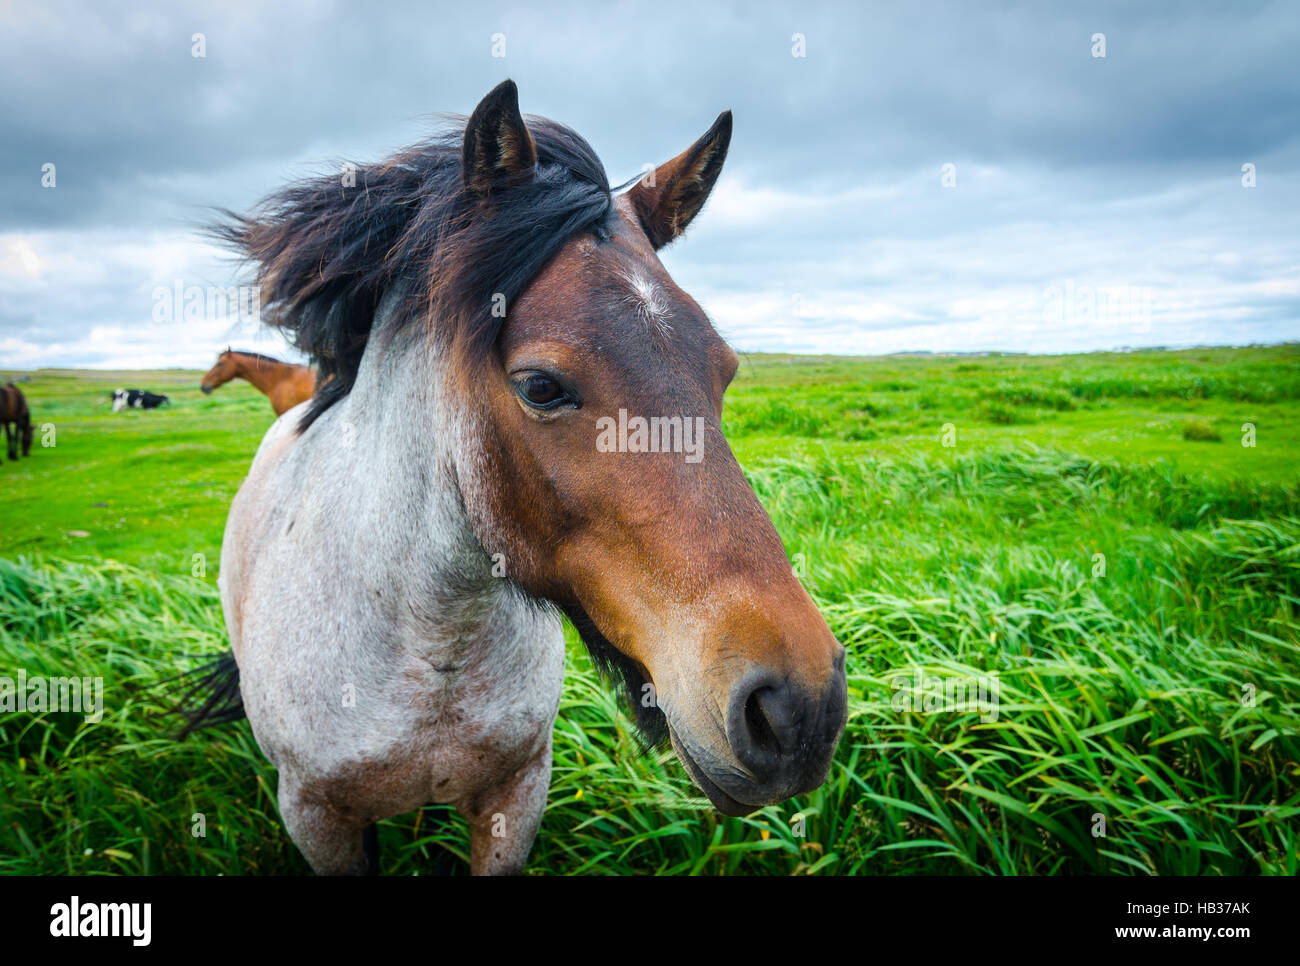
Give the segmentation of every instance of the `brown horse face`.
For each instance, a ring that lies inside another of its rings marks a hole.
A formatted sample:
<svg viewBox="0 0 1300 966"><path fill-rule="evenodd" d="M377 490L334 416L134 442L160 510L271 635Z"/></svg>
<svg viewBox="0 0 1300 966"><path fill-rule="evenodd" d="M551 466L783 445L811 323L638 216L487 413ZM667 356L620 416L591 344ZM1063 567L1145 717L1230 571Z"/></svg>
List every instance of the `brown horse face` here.
<svg viewBox="0 0 1300 966"><path fill-rule="evenodd" d="M228 349L220 354L215 364L204 376L200 385L201 390L205 395L234 378L236 371L236 366L232 351Z"/></svg>
<svg viewBox="0 0 1300 966"><path fill-rule="evenodd" d="M719 427L724 395L738 361L695 302L672 282L655 251L678 235L703 204L725 156L731 120L726 114L699 143L655 172L655 188L641 184L616 200L617 216L607 241L588 236L573 239L509 309L493 370L487 373L480 470L461 477L492 481L465 492L467 506L488 552L503 553L508 574L535 595L556 601L578 620L589 620L648 684L637 698L656 701L684 766L720 811L738 815L816 787L824 780L846 718L845 653L793 573L782 543L742 473Z"/></svg>

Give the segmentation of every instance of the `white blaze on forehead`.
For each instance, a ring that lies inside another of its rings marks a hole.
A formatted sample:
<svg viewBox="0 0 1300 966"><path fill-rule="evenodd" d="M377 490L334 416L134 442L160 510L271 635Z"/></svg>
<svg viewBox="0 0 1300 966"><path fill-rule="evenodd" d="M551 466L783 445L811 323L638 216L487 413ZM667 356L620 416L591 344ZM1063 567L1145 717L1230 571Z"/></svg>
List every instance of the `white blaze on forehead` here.
<svg viewBox="0 0 1300 966"><path fill-rule="evenodd" d="M630 290L624 301L634 306L645 323L656 328L665 335L671 333L671 326L668 320L669 308L661 289L653 280L636 271L629 271L621 274L622 279L628 286Z"/></svg>

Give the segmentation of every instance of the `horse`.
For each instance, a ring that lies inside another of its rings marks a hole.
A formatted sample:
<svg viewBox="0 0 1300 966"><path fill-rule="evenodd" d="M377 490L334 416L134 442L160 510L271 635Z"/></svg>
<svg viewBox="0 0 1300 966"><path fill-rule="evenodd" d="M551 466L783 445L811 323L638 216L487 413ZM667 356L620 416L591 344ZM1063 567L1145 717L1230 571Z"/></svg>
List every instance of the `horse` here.
<svg viewBox="0 0 1300 966"><path fill-rule="evenodd" d="M0 424L3 424L7 445L7 454L10 461L17 461L19 457L19 443L23 457L29 456L33 437L33 429L30 412L27 402L23 394L12 381L0 388Z"/></svg>
<svg viewBox="0 0 1300 966"><path fill-rule="evenodd" d="M729 148L733 117L725 111L699 140L648 176L613 189L589 143L564 125L520 112L516 86L508 79L485 96L465 123L378 164L358 167L358 188L341 190L330 176L289 185L243 216L226 210L212 232L250 259L277 325L329 375L312 400L280 416L264 437L227 516L218 584L232 651L203 673L213 692L182 732L244 712L262 751L278 770L277 800L288 835L319 875L378 871L376 822L433 803L451 804L468 820L472 874L521 873L546 805L565 659L563 616L568 616L602 672L619 686L645 747L672 746L685 770L721 814L738 816L813 790L825 780L847 718L845 651L795 575L782 542L721 433L722 398L740 363L698 304L674 283L655 253L681 235L709 197ZM598 445L616 423L628 431L625 446ZM676 425L695 426L701 445L686 450ZM650 415L668 427L651 446L643 424ZM374 443L361 452L347 441L362 433Z"/></svg>
<svg viewBox="0 0 1300 966"><path fill-rule="evenodd" d="M116 413L128 408L143 409L147 410L157 408L165 404L170 405L170 398L165 394L156 394L148 391L137 389L116 389L112 395L112 411Z"/></svg>
<svg viewBox="0 0 1300 966"><path fill-rule="evenodd" d="M284 362L255 352L235 351L229 347L219 355L215 364L203 377L200 387L205 396L233 378L243 378L267 396L277 416L281 415L312 396L315 389L316 378L313 370L308 367Z"/></svg>

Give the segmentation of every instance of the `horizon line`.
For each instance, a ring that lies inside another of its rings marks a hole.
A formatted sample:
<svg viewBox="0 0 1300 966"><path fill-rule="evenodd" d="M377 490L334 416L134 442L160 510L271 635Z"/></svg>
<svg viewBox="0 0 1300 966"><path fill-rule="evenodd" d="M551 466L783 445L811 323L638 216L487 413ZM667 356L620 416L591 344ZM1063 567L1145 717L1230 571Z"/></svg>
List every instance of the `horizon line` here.
<svg viewBox="0 0 1300 966"><path fill-rule="evenodd" d="M910 357L954 358L959 357L1050 357L1148 352L1181 352L1212 349L1280 348L1290 346L1300 346L1300 337L1274 342L1229 343L1193 343L1168 345L1122 346L1100 349L1036 352L1000 349L978 350L942 350L914 349L872 354L755 350L734 349L738 354L745 357L760 356L788 356L827 359L865 360ZM201 371L201 367L181 366L152 367L148 366L100 366L81 364L30 367L4 367L0 372L10 373L73 370L108 372L156 371Z"/></svg>

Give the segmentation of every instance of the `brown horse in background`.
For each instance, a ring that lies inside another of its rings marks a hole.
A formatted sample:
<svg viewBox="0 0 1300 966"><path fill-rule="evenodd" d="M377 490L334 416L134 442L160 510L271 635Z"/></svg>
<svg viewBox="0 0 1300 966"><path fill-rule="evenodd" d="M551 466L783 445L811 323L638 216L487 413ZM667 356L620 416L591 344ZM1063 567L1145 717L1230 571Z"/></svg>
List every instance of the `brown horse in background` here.
<svg viewBox="0 0 1300 966"><path fill-rule="evenodd" d="M281 414L312 397L317 377L310 367L283 362L260 353L237 351L228 348L219 355L216 364L204 375L200 388L204 394L209 394L218 387L235 378L244 378L268 397L276 414Z"/></svg>
<svg viewBox="0 0 1300 966"><path fill-rule="evenodd" d="M25 397L12 382L0 388L0 422L4 425L8 457L12 462L18 459L18 445L21 440L22 456L29 456L33 435L33 431L30 413Z"/></svg>

